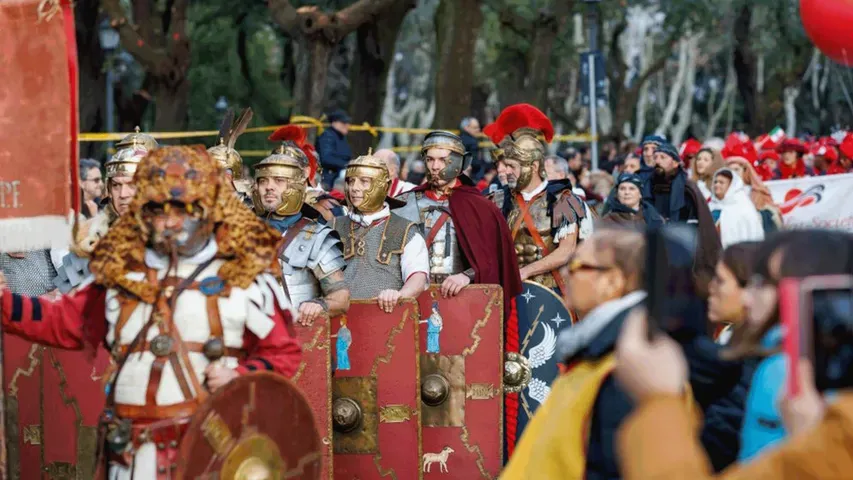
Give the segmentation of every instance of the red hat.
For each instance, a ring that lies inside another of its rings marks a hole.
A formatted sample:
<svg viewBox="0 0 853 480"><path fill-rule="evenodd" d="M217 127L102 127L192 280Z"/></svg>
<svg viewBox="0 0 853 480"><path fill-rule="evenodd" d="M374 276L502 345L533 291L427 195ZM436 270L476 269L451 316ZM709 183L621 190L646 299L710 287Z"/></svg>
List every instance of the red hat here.
<svg viewBox="0 0 853 480"><path fill-rule="evenodd" d="M307 141L307 132L304 128L297 125L290 124L279 128L270 134L267 140L274 141L281 141L279 142L291 141L304 152L309 161L309 171L308 176L309 182L313 182L318 167L317 154L313 145Z"/></svg>
<svg viewBox="0 0 853 480"><path fill-rule="evenodd" d="M831 162L834 162L838 160L838 152L833 146L821 145L819 141L818 143L813 144L809 151L812 154L818 156L822 156Z"/></svg>
<svg viewBox="0 0 853 480"><path fill-rule="evenodd" d="M801 154L806 152L806 147L799 139L795 138L787 138L776 148L777 152L782 153L790 151L794 151Z"/></svg>
<svg viewBox="0 0 853 480"><path fill-rule="evenodd" d="M836 149L839 145L839 144L834 138L827 136L823 137L821 137L817 142L818 145L826 146L831 147L836 147Z"/></svg>
<svg viewBox="0 0 853 480"><path fill-rule="evenodd" d="M679 150L679 155L683 158L697 155L702 146L702 144L696 139L691 138L683 142Z"/></svg>
<svg viewBox="0 0 853 480"><path fill-rule="evenodd" d="M552 123L543 112L534 106L527 104L515 104L504 109L495 121L484 128L483 131L497 146L506 136L513 134L516 130L523 128L528 128L536 130L542 133L546 142L550 143L554 135L554 129Z"/></svg>
<svg viewBox="0 0 853 480"><path fill-rule="evenodd" d="M779 162L781 158L778 152L774 150L763 150L758 156L758 163L763 163L766 159L771 159L777 162Z"/></svg>
<svg viewBox="0 0 853 480"><path fill-rule="evenodd" d="M753 144L748 136L742 133L732 133L726 140L725 144L721 151L722 158L737 157L742 157L754 164L758 159L758 154Z"/></svg>
<svg viewBox="0 0 853 480"><path fill-rule="evenodd" d="M846 157L853 160L853 133L848 133L844 139L841 143L839 148L841 153Z"/></svg>

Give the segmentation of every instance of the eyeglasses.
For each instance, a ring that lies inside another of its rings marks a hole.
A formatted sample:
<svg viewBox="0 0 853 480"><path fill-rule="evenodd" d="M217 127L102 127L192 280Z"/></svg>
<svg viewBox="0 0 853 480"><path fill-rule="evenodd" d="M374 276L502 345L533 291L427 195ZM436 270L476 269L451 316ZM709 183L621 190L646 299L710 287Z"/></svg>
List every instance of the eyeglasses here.
<svg viewBox="0 0 853 480"><path fill-rule="evenodd" d="M569 264L569 273L573 274L579 271L597 271L599 272L611 270L614 267L608 266L596 265L585 263L580 260L576 259L572 259Z"/></svg>

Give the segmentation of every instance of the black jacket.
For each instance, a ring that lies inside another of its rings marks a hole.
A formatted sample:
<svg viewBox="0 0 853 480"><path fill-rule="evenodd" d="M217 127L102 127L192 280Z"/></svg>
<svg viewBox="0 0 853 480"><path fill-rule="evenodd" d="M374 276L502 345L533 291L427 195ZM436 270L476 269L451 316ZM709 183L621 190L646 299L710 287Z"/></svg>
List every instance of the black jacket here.
<svg viewBox="0 0 853 480"><path fill-rule="evenodd" d="M325 169L337 171L344 169L352 157L351 149L344 135L343 135L333 128L328 128L317 138L316 148L321 166Z"/></svg>
<svg viewBox="0 0 853 480"><path fill-rule="evenodd" d="M691 387L696 401L703 411L704 419L700 439L715 470L719 472L736 461L740 447L740 435L747 396L757 361L753 360L731 362L720 359L719 353L723 348L706 335L697 335L688 341L681 342L689 365Z"/></svg>

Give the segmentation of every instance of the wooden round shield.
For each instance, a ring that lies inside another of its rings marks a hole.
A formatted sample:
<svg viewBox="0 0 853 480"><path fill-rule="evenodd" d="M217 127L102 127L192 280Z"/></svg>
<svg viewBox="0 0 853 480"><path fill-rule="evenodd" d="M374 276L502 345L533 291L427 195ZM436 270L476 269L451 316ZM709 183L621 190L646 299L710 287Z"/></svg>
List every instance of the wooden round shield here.
<svg viewBox="0 0 853 480"><path fill-rule="evenodd" d="M258 372L242 376L232 381L208 398L195 414L181 444L177 476L178 480L217 479L251 480L318 479L321 471L321 443L310 407L302 393L288 379L270 372Z"/></svg>

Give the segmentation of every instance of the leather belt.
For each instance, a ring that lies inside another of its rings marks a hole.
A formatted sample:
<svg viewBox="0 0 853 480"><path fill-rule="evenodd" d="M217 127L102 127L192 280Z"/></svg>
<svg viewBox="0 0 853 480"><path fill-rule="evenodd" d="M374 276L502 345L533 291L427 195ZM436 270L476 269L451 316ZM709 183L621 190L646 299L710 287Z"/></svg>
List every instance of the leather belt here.
<svg viewBox="0 0 853 480"><path fill-rule="evenodd" d="M141 420L149 420L174 419L177 417L189 417L198 409L199 402L192 400L170 405L137 405L117 404L115 407L115 413L117 417L134 421Z"/></svg>
<svg viewBox="0 0 853 480"><path fill-rule="evenodd" d="M234 357L240 360L245 359L247 355L246 351L240 348L228 347L224 347L224 357ZM192 342L184 341L183 343L187 352L191 352L204 354L204 343L198 342ZM114 351L118 354L124 355L127 351L130 345L127 344L118 346ZM150 345L148 341L138 343L142 351L150 351Z"/></svg>

